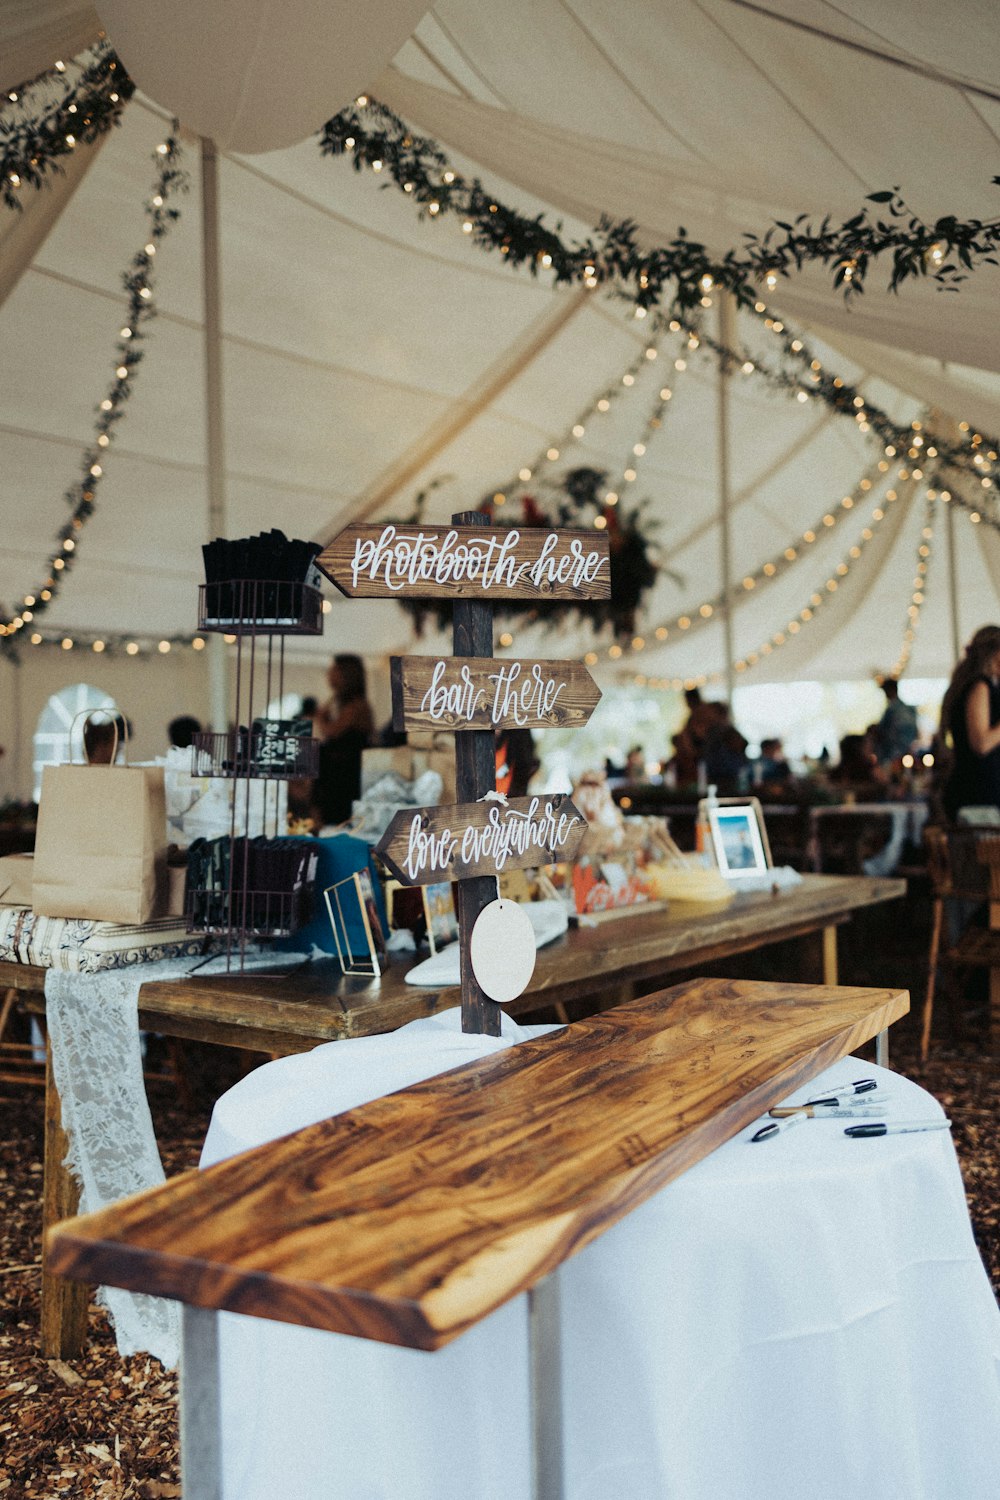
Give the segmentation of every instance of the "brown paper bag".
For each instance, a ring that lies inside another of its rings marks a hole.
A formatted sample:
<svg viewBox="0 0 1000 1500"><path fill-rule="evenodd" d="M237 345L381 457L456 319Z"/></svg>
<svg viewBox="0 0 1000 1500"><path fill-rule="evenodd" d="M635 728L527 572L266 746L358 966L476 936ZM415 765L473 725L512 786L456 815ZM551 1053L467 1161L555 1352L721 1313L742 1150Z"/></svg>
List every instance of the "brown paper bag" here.
<svg viewBox="0 0 1000 1500"><path fill-rule="evenodd" d="M31 853L17 853L0 858L0 904L19 907L31 907L32 901L33 857Z"/></svg>
<svg viewBox="0 0 1000 1500"><path fill-rule="evenodd" d="M147 922L166 899L166 814L163 767L70 764L44 767L36 840L32 902L35 913L132 924Z"/></svg>

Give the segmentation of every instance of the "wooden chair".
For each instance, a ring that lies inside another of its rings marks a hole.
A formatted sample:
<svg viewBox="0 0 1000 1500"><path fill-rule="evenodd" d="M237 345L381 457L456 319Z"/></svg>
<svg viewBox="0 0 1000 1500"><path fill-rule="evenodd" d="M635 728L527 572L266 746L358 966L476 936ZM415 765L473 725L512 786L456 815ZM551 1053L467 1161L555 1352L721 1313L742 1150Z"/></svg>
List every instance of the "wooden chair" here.
<svg viewBox="0 0 1000 1500"><path fill-rule="evenodd" d="M864 873L864 862L884 849L892 836L893 822L891 812L853 810L849 808L817 811L812 818L812 867L816 873L847 875L860 875Z"/></svg>
<svg viewBox="0 0 1000 1500"><path fill-rule="evenodd" d="M45 1078L44 1054L40 1059L38 1045L12 1038L11 1031L18 1000L18 990L9 987L5 992L0 1007L0 1083L29 1084L44 1088Z"/></svg>
<svg viewBox="0 0 1000 1500"><path fill-rule="evenodd" d="M985 903L990 897L989 869L979 857L978 844L981 837L973 828L946 830L940 827L928 827L923 831L933 902L927 985L921 1037L921 1057L925 1062L928 1055L938 963L945 962L954 967L1000 967L1000 931L977 925L967 925L955 941L942 943L946 904L951 901ZM953 1027L957 1020L949 985L949 1004Z"/></svg>
<svg viewBox="0 0 1000 1500"><path fill-rule="evenodd" d="M42 1045L37 1041L14 1040L11 1035L14 1018L19 1006L19 991L14 988L7 988L0 1003L0 1083L45 1086L46 1066L44 1051L45 1020L39 1016L38 1025L43 1037ZM174 1087L181 1107L188 1110L194 1109L194 1098L186 1062L184 1043L179 1038L165 1037L165 1065L162 1071L144 1071L145 1081Z"/></svg>

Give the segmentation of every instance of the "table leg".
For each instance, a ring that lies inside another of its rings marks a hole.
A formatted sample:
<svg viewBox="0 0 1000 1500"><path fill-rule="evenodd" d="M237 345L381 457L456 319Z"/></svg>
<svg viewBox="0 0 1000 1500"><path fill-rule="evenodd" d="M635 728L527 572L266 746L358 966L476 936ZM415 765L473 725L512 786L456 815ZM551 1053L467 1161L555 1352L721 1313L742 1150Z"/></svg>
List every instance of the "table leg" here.
<svg viewBox="0 0 1000 1500"><path fill-rule="evenodd" d="M562 1375L559 1272L555 1271L528 1292L533 1477L532 1500L565 1500L562 1395Z"/></svg>
<svg viewBox="0 0 1000 1500"><path fill-rule="evenodd" d="M44 1235L51 1224L76 1214L79 1199L77 1186L64 1163L69 1145L61 1123L61 1103L52 1072L51 1045L47 1039L46 1048L42 1274L41 1305L41 1346L44 1357L70 1360L81 1354L86 1342L89 1289L85 1284L65 1280L49 1272Z"/></svg>
<svg viewBox="0 0 1000 1500"><path fill-rule="evenodd" d="M988 1031L987 1043L992 1049L994 1056L1000 1055L1000 969L991 966L989 973L989 1014L987 1019Z"/></svg>
<svg viewBox="0 0 1000 1500"><path fill-rule="evenodd" d="M875 1042L876 1058L876 1065L889 1068L889 1033L887 1028L876 1034Z"/></svg>
<svg viewBox="0 0 1000 1500"><path fill-rule="evenodd" d="M838 985L837 926L833 924L823 927L822 938L822 963L823 985L834 987Z"/></svg>
<svg viewBox="0 0 1000 1500"><path fill-rule="evenodd" d="M220 1382L217 1311L185 1305L182 1309L182 1332L179 1403L180 1407L181 1486L182 1500L222 1500L222 1479Z"/></svg>

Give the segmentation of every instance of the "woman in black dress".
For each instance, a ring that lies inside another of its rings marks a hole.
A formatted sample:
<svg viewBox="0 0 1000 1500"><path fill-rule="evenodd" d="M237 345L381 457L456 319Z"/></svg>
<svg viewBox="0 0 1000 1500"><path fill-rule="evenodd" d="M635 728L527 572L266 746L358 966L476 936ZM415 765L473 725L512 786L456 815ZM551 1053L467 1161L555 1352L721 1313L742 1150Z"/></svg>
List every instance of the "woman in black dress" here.
<svg viewBox="0 0 1000 1500"><path fill-rule="evenodd" d="M334 656L326 677L333 694L329 702L318 709L315 720L316 735L321 741L319 756L319 772L313 792L318 822L323 826L344 823L351 815L353 802L360 797L362 750L372 744L374 725L373 713L367 698L365 669L361 657L345 653Z"/></svg>
<svg viewBox="0 0 1000 1500"><path fill-rule="evenodd" d="M953 759L943 796L944 810L952 821L962 807L994 805L1000 808L1000 626L991 625L980 628L969 642L964 656L954 673L942 703L940 732L942 740L950 734L953 751Z"/></svg>

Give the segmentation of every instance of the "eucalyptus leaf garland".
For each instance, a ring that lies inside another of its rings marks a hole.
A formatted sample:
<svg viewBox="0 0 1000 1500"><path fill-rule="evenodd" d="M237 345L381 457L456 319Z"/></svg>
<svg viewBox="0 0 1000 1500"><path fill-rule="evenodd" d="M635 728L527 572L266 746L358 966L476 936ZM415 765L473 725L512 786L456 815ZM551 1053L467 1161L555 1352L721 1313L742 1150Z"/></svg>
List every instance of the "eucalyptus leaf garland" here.
<svg viewBox="0 0 1000 1500"><path fill-rule="evenodd" d="M753 310L763 284L769 286L816 261L833 269L833 283L848 297L861 295L872 266L887 258L891 261L888 286L894 292L906 281L924 276L953 291L978 264L997 264L1000 222L944 216L929 226L909 211L897 188L871 193L865 201L884 211L880 218L868 206L836 228L827 216L817 225L804 213L791 222L778 221L762 235L744 234L742 246L717 257L682 229L665 246L642 248L635 222L602 217L593 235L582 242L564 243L559 222L549 228L542 215L524 216L488 192L479 179L456 172L438 143L416 134L384 104L365 99L337 114L320 131L320 150L326 154L351 156L355 168L383 172L419 204L422 216L461 215L474 242L505 255L510 264L526 266L533 275L548 271L556 282L614 286L626 292L639 308L658 307L676 317L695 311L713 286L731 292L740 306Z"/></svg>
<svg viewBox="0 0 1000 1500"><path fill-rule="evenodd" d="M0 111L0 197L6 206L18 212L22 206L22 189L39 189L49 173L64 171L64 162L80 144L89 144L118 124L126 103L132 98L136 87L110 46L105 41L84 55L89 59L75 82L70 83L64 73L51 72L7 92L7 107ZM28 113L24 107L55 81L62 85L59 97Z"/></svg>

